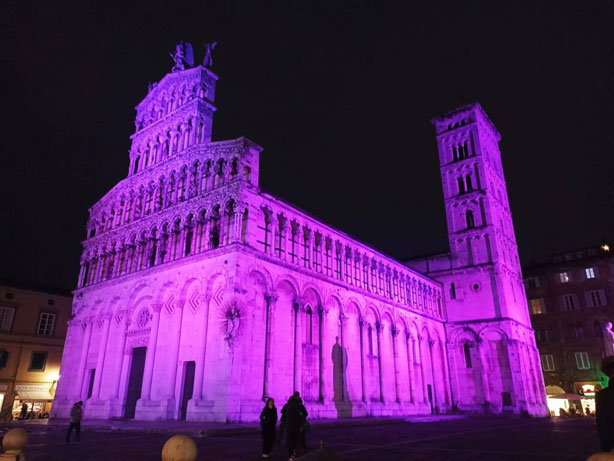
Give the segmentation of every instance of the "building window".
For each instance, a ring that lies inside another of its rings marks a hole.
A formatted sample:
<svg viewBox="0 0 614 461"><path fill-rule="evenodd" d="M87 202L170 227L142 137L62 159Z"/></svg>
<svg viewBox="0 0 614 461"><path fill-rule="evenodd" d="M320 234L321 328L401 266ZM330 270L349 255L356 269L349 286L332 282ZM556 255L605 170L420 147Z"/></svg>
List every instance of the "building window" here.
<svg viewBox="0 0 614 461"><path fill-rule="evenodd" d="M573 294L563 295L563 306L566 311L573 310L576 308L575 298Z"/></svg>
<svg viewBox="0 0 614 461"><path fill-rule="evenodd" d="M557 276L559 283L566 283L570 281L569 273L567 272L561 272L557 274Z"/></svg>
<svg viewBox="0 0 614 461"><path fill-rule="evenodd" d="M587 352L576 352L575 355L576 362L577 366L577 368L582 370L585 369L590 369L590 364L589 357Z"/></svg>
<svg viewBox="0 0 614 461"><path fill-rule="evenodd" d="M44 371L46 364L47 356L47 352L33 352L32 354L28 371Z"/></svg>
<svg viewBox="0 0 614 461"><path fill-rule="evenodd" d="M595 278L595 269L591 267L585 269L585 274L587 279L591 279Z"/></svg>
<svg viewBox="0 0 614 461"><path fill-rule="evenodd" d="M603 338L604 333L603 331L603 327L600 322L596 320L593 325L594 330L594 334L596 338Z"/></svg>
<svg viewBox="0 0 614 461"><path fill-rule="evenodd" d="M1 349L0 350L0 369L2 369L6 368L7 365L9 352L7 350Z"/></svg>
<svg viewBox="0 0 614 461"><path fill-rule="evenodd" d="M577 339L581 339L585 338L585 331L582 325L576 325L574 328L575 336Z"/></svg>
<svg viewBox="0 0 614 461"><path fill-rule="evenodd" d="M605 293L602 293L602 290L595 290L587 293L586 296L589 307L600 307L605 306L606 302L605 301Z"/></svg>
<svg viewBox="0 0 614 461"><path fill-rule="evenodd" d="M10 332L12 325L12 321L14 316L15 308L0 307L0 332Z"/></svg>
<svg viewBox="0 0 614 461"><path fill-rule="evenodd" d="M453 281L450 285L450 298L452 299L456 299L456 289L455 284Z"/></svg>
<svg viewBox="0 0 614 461"><path fill-rule="evenodd" d="M47 301L47 305L53 306L54 304L54 300L52 299L48 299Z"/></svg>
<svg viewBox="0 0 614 461"><path fill-rule="evenodd" d="M6 292L5 294L5 298L8 299L13 299L14 297L14 293L10 292Z"/></svg>
<svg viewBox="0 0 614 461"><path fill-rule="evenodd" d="M539 278L537 277L528 277L525 281L528 288L534 289L540 287Z"/></svg>
<svg viewBox="0 0 614 461"><path fill-rule="evenodd" d="M548 372L555 371L555 367L554 362L553 355L549 354L543 354L545 355L541 355L541 361L542 369L544 372Z"/></svg>
<svg viewBox="0 0 614 461"><path fill-rule="evenodd" d="M471 353L471 347L469 343L464 343L463 349L464 351L464 356L465 364L466 368L472 368Z"/></svg>
<svg viewBox="0 0 614 461"><path fill-rule="evenodd" d="M540 298L536 299L531 299L530 301L531 309L531 313L534 315L541 314L545 314L546 312L543 298Z"/></svg>
<svg viewBox="0 0 614 461"><path fill-rule="evenodd" d="M53 334L53 330L55 322L56 314L50 313L41 313L40 316L37 331L37 335L42 336L50 336Z"/></svg>

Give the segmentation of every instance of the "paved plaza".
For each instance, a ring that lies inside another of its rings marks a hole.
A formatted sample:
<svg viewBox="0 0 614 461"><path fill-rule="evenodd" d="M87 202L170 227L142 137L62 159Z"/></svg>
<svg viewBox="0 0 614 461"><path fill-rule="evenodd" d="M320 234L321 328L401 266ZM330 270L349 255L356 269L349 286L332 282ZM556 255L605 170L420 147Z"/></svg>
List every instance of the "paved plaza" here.
<svg viewBox="0 0 614 461"><path fill-rule="evenodd" d="M598 450L594 419L539 420L510 417L478 417L474 418L452 418L376 421L361 421L352 423L314 424L308 438L309 445L314 449L322 439L324 444L347 460L488 460L545 460L550 459L583 460ZM84 427L81 444L65 445L63 425L23 425L30 433L30 440L26 452L28 461L45 460L50 461L107 460L159 460L162 447L167 439L175 432L189 433L198 445L199 460L259 460L261 441L257 428L249 425L219 427L207 426L200 435L196 425L173 426L150 424L145 430L135 430L134 426L116 422L114 427ZM286 460L284 443L271 456L271 460Z"/></svg>

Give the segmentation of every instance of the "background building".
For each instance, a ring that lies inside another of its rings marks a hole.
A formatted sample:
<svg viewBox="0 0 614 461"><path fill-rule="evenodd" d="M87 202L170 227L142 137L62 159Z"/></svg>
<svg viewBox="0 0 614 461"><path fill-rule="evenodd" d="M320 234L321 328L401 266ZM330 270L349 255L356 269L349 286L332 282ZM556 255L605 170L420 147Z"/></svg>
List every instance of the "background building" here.
<svg viewBox="0 0 614 461"><path fill-rule="evenodd" d="M595 389L608 385L599 369L601 360L605 355L607 340L605 329L608 322L614 322L614 255L607 244L598 247L557 254L543 261L524 267L524 280L531 313L531 319L540 352L543 374L548 395L563 394L593 396ZM549 407L556 412L559 406L568 407L566 399L549 399ZM592 398L583 403L593 407Z"/></svg>
<svg viewBox="0 0 614 461"><path fill-rule="evenodd" d="M1 418L6 420L19 415L23 403L27 403L29 411L33 411L35 416L42 414L49 414L59 378L59 369L68 321L71 313L72 297L61 293L37 290L6 284L0 284L0 388Z"/></svg>

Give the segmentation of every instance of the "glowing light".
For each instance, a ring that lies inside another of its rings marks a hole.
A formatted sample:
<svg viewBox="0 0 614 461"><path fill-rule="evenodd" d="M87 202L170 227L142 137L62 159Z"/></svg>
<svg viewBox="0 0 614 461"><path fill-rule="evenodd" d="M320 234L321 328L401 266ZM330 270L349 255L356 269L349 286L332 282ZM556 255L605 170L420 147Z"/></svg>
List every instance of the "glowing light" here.
<svg viewBox="0 0 614 461"><path fill-rule="evenodd" d="M601 246L601 249L605 252L609 252L610 250L609 244L605 243Z"/></svg>

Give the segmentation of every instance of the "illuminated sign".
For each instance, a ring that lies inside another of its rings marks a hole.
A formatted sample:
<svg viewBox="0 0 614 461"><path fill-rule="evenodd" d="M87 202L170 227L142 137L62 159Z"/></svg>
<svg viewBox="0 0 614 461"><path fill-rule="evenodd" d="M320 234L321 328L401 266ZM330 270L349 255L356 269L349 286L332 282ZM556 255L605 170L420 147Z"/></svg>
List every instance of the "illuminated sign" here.
<svg viewBox="0 0 614 461"><path fill-rule="evenodd" d="M594 397L597 391L601 390L601 386L599 383L591 382L585 382L583 383L575 383L576 392L580 395L588 397Z"/></svg>

